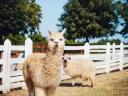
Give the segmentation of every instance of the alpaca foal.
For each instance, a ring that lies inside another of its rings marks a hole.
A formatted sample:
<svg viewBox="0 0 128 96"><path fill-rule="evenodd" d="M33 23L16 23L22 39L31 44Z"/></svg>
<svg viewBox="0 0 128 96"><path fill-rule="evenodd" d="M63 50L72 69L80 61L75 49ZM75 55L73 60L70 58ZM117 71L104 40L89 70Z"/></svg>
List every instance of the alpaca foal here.
<svg viewBox="0 0 128 96"><path fill-rule="evenodd" d="M94 84L93 83L95 75L95 70L94 65L95 63L93 61L84 59L76 60L72 60L70 56L66 55L62 58L63 60L63 64L65 73L70 76L71 76L72 80L73 78L72 85L73 87L75 84L75 79L76 77L80 77L82 80L82 85L85 86L86 85L86 81L90 81L91 85L89 86L93 87Z"/></svg>
<svg viewBox="0 0 128 96"><path fill-rule="evenodd" d="M61 79L61 72L60 74L62 63L63 65L62 57L64 49L65 43L64 43L65 41L63 35L65 31L64 29L62 32L53 32L49 31L48 42L48 52L46 54L40 53L34 53L32 54L24 61L23 66L23 72L26 84L28 89L29 95L30 96L54 96L55 94L56 89L60 83Z"/></svg>

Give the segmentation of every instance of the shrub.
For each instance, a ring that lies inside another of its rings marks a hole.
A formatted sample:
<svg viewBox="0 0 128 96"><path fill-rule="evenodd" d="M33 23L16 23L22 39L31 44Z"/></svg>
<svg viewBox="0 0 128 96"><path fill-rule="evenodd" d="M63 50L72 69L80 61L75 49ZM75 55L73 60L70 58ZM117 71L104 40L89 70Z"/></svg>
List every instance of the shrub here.
<svg viewBox="0 0 128 96"><path fill-rule="evenodd" d="M31 33L28 37L32 39L33 43L45 43L46 45L47 41L46 38L42 36L40 32L37 33L32 34Z"/></svg>
<svg viewBox="0 0 128 96"><path fill-rule="evenodd" d="M6 39L9 39L13 45L19 45L24 44L26 38L22 35L15 35L9 34L8 36L4 37L3 38L4 42Z"/></svg>
<svg viewBox="0 0 128 96"><path fill-rule="evenodd" d="M84 42L76 41L78 42L76 42L72 40L68 40L64 43L68 46L69 45L76 46L80 45L84 45Z"/></svg>

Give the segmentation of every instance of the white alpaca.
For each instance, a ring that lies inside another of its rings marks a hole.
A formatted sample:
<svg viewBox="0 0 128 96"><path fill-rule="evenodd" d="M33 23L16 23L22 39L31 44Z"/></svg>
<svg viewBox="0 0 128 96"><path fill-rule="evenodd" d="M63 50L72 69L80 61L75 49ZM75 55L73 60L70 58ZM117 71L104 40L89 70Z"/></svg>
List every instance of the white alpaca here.
<svg viewBox="0 0 128 96"><path fill-rule="evenodd" d="M65 30L61 31L63 32L50 32L49 30L48 43L48 52L45 54L38 53L34 54L34 53L29 56L25 61L23 65L23 72L26 84L28 88L29 94L29 96L53 96L55 95L55 91L58 86L59 85L61 80L60 75L61 75L60 72L63 61L62 60L62 56L64 49L65 44L64 41L65 41L63 35Z"/></svg>
<svg viewBox="0 0 128 96"><path fill-rule="evenodd" d="M93 80L95 76L95 70L94 65L95 63L93 61L84 59L78 60L72 60L70 56L66 55L62 58L63 60L64 70L66 74L72 77L73 81L72 82L72 86L74 86L75 82L75 78L78 77L79 77L83 80L82 85L85 86L86 85L86 81L89 80L91 83L91 87L93 87Z"/></svg>

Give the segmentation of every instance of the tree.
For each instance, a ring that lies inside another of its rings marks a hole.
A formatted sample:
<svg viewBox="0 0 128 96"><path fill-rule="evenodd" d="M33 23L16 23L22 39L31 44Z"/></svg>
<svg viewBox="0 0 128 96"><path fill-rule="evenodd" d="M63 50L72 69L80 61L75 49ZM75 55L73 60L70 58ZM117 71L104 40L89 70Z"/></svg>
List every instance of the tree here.
<svg viewBox="0 0 128 96"><path fill-rule="evenodd" d="M126 0L113 0L115 1L113 5L114 5L114 9L118 19L118 25L122 27L122 29L117 31L119 32L117 33L120 33L123 37L127 38L128 36L128 4Z"/></svg>
<svg viewBox="0 0 128 96"><path fill-rule="evenodd" d="M5 38L1 38L4 40L9 39L11 42L11 44L18 45L22 45L23 44L24 45L26 38L22 35L18 35L20 34L16 35L8 34L10 35L3 37Z"/></svg>
<svg viewBox="0 0 128 96"><path fill-rule="evenodd" d="M19 34L22 35L34 32L38 32L37 31L39 28L39 24L41 21L40 22L41 16L41 9L39 5L37 4L36 4L35 0L0 0L0 10L1 8L0 15L0 43L4 42L2 38L6 37L10 34L12 34L14 36Z"/></svg>
<svg viewBox="0 0 128 96"><path fill-rule="evenodd" d="M8 34L10 35L3 37L5 38L1 38L5 41L7 39L9 39L10 40L12 44L16 45L20 45L25 43L26 38L22 35L18 34L16 35ZM46 43L45 44L47 43L47 39L45 37L44 38L40 32L38 32L28 35L29 39L30 37L34 44L35 43L44 43L42 44Z"/></svg>
<svg viewBox="0 0 128 96"><path fill-rule="evenodd" d="M121 34L125 37L126 36L127 38L128 34L128 3L127 5L126 1L122 0L122 2L120 1L116 2L115 5L115 9L118 16L118 20L119 18L120 20L119 24L122 25L123 28L122 29L120 32L120 34Z"/></svg>
<svg viewBox="0 0 128 96"><path fill-rule="evenodd" d="M47 42L46 38L42 36L40 32L32 34L31 34L27 37L31 38L34 43L47 43Z"/></svg>
<svg viewBox="0 0 128 96"><path fill-rule="evenodd" d="M93 45L106 45L108 42L112 45L114 42L116 45L120 45L121 41L122 40L116 39L110 39L112 40L108 39L102 39L100 40L95 43L90 43Z"/></svg>
<svg viewBox="0 0 128 96"><path fill-rule="evenodd" d="M115 28L117 19L116 20L116 15L113 9L112 5L112 0L68 0L67 4L64 7L64 12L59 19L59 20L61 23L57 25L62 29L65 28L67 29L67 34L65 35L68 40L83 39L83 41L84 41L88 42L90 38L95 38L99 37L106 36L114 35L115 31L114 32Z"/></svg>

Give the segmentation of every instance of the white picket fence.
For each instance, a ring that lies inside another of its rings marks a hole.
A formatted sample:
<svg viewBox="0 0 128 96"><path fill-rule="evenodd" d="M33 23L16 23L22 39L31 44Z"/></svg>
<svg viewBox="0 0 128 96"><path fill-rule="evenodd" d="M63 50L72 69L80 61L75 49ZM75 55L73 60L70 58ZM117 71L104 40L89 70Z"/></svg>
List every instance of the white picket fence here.
<svg viewBox="0 0 128 96"><path fill-rule="evenodd" d="M0 91L4 92L2 93L10 92L10 89L14 88L23 87L25 86L24 79L22 74L22 70L15 70L16 64L21 63L23 62L26 57L32 53L32 48L33 50L32 45L33 45L31 39L28 38L27 40L26 38L25 45L20 46L22 45L17 46L19 45L11 45L11 44L10 40L7 39L4 43L4 45L0 45L0 51L2 55L0 60L0 64L1 68L0 76L2 83L2 85L0 85ZM24 53L24 56L21 58L12 58L11 56L11 52L13 51L19 51Z"/></svg>
<svg viewBox="0 0 128 96"><path fill-rule="evenodd" d="M87 43L83 46L65 46L64 50L70 51L75 50L75 51L79 50L83 50L84 52L84 54L71 55L72 58L75 59L82 59L89 58L95 62L96 75L97 74L104 73L108 73L115 70L122 70L127 67L128 67L128 45L123 45L122 43L119 45L114 45L116 44L110 45L109 43L106 45L90 45ZM15 68L16 64L21 63L23 62L26 57L32 53L32 42L29 38L25 41L25 45L11 45L11 42L8 40L7 39L4 43L4 45L0 45L0 52L4 53L3 54L1 59L0 57L0 65L2 70L0 73L0 78L2 78L2 85L0 85L0 91L4 92L2 93L10 92L10 89L17 88L21 87L21 88L25 86L24 80L22 72L22 70L15 70ZM24 55L23 57L17 58L12 58L11 56L11 52L13 51L21 51ZM62 78L65 79L65 77Z"/></svg>
<svg viewBox="0 0 128 96"><path fill-rule="evenodd" d="M110 45L110 43L107 43L107 45L89 45L89 43L87 43L83 46L65 46L65 50L69 50L69 51L73 50L77 51L75 50L84 50L84 54L82 55L72 55L70 56L74 59L79 59L77 60L84 59L89 59L94 61L95 62L95 66L96 74L104 73L108 73L112 71L119 70L123 70L123 69L128 67L128 45L123 45L123 43L122 43L119 45L114 45L116 44Z"/></svg>

